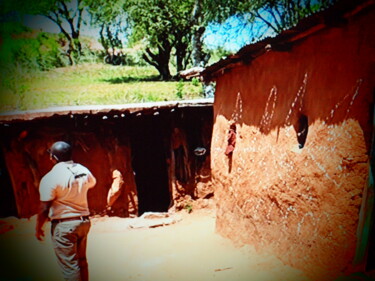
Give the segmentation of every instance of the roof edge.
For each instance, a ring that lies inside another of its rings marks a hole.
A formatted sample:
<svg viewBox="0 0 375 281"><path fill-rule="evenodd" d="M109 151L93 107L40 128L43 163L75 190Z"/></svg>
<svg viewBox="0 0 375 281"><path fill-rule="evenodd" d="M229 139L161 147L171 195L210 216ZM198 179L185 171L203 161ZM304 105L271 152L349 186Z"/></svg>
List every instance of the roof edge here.
<svg viewBox="0 0 375 281"><path fill-rule="evenodd" d="M212 106L214 101L213 98L206 98L202 99L170 101L139 103L130 104L110 105L96 105L74 106L51 107L42 109L19 111L0 112L0 123L8 123L18 121L28 121L40 118L46 118L54 116L72 115L79 114L77 115L94 114L106 114L111 112L126 113L128 114L152 110L157 111L158 109L169 108L196 107Z"/></svg>
<svg viewBox="0 0 375 281"><path fill-rule="evenodd" d="M344 18L354 16L368 7L374 6L375 2L374 0L359 0L355 1L349 0L341 0L332 6L322 11L316 13L303 19L295 26L282 32L274 37L268 37L256 43L250 44L243 47L236 53L209 66L199 73L204 81L210 81L215 79L215 77L224 73L228 70L240 64L247 64L251 61L267 52L272 50L277 51L288 51L293 44L323 29L340 24Z"/></svg>

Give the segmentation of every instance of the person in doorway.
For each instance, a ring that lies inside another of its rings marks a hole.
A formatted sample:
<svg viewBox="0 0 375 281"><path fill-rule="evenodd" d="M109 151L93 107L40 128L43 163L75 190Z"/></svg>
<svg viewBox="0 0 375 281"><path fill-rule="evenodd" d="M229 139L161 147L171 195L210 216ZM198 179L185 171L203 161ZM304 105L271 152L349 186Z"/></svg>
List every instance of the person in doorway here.
<svg viewBox="0 0 375 281"><path fill-rule="evenodd" d="M39 190L40 194L41 208L37 218L35 235L38 240L43 241L44 235L43 227L49 217L51 220L51 233L54 250L65 280L80 280L84 281L88 280L88 265L86 257L86 252L87 238L91 225L89 218L89 211L87 197L88 190L96 185L96 180L90 171L82 165L72 161L72 151L71 147L67 142L59 141L53 144L49 150L50 158L55 164L51 170L41 179Z"/></svg>

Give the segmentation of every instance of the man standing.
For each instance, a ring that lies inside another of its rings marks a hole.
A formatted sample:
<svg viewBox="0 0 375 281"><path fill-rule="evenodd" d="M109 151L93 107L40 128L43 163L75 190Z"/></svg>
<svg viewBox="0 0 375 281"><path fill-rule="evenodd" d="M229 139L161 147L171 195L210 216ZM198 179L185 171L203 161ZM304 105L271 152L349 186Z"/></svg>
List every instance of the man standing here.
<svg viewBox="0 0 375 281"><path fill-rule="evenodd" d="M35 237L42 242L44 235L43 227L49 216L51 220L51 233L54 250L57 257L58 263L66 280L79 280L84 281L88 280L88 266L86 255L87 236L91 226L89 218L89 211L87 197L87 191L96 184L96 179L87 168L78 163L74 163L71 158L72 152L71 146L67 143L62 141L58 141L52 145L49 151L50 155L50 159L56 163L52 169L41 179L39 188L41 205L41 209L37 217L36 230Z"/></svg>

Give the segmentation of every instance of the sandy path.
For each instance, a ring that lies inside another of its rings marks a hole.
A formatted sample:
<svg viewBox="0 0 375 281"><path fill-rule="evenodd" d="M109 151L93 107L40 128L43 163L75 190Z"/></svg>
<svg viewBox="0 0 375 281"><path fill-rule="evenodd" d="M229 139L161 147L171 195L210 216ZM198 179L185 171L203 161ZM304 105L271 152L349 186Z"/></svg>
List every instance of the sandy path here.
<svg viewBox="0 0 375 281"><path fill-rule="evenodd" d="M215 221L213 211L201 210L189 214L182 212L178 214L180 221L174 224L155 228L142 228L132 229L128 227L133 220L113 217L93 219L88 244L88 256L90 275L90 280L94 281L115 280L154 281L185 280L206 281L215 280L232 281L247 280L266 281L309 280L299 271L283 264L274 256L258 254L253 248L248 246L237 248L228 240L214 233ZM18 220L8 217L7 222L12 223L16 229L0 235L0 241L1 273L0 280L61 280L60 274L50 242L49 225L46 227L47 239L41 243L34 238L35 217L29 220Z"/></svg>

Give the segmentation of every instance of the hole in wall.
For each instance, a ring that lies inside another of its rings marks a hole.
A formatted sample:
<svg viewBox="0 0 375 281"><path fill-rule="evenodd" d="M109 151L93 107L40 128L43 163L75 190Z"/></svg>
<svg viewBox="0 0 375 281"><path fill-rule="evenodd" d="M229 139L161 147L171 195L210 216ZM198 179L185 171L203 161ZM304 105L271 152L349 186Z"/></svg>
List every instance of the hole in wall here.
<svg viewBox="0 0 375 281"><path fill-rule="evenodd" d="M303 114L302 113L298 119L297 125L295 127L296 132L297 136L297 140L299 145L299 148L302 149L305 145L306 140L308 132L308 117L305 115Z"/></svg>
<svg viewBox="0 0 375 281"><path fill-rule="evenodd" d="M230 173L232 169L232 163L233 159L232 158L236 143L236 136L237 132L236 125L234 122L233 124L231 124L227 134L227 145L226 149L225 154L228 158L228 172Z"/></svg>

